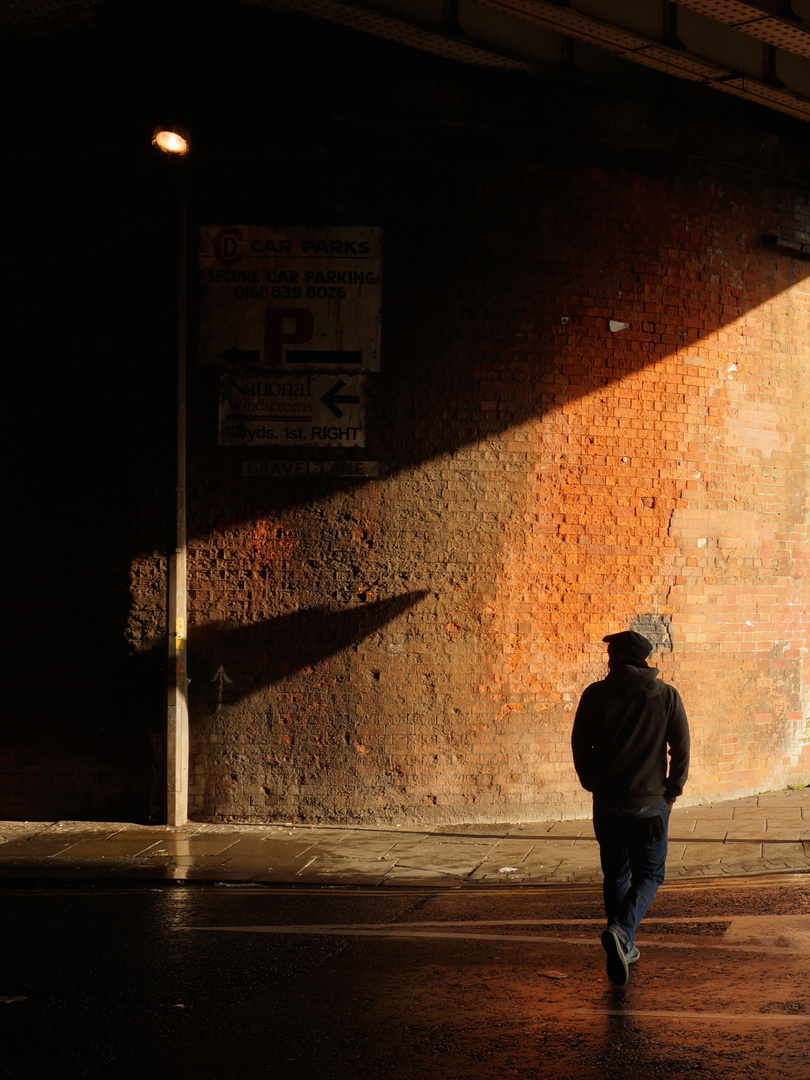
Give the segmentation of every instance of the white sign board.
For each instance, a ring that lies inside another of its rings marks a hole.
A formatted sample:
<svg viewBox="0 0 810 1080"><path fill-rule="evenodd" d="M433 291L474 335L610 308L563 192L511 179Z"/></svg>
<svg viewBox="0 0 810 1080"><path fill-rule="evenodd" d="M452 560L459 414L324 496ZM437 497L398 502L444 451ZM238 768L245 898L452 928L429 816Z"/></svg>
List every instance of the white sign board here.
<svg viewBox="0 0 810 1080"><path fill-rule="evenodd" d="M219 418L219 444L225 446L316 446L331 447L364 446L365 376L333 374L292 374L266 371L258 368L248 372L230 372L221 375Z"/></svg>
<svg viewBox="0 0 810 1080"><path fill-rule="evenodd" d="M248 365L295 370L365 372L380 371L381 229L370 227L291 227L275 229L253 226L207 226L200 228L200 321L199 354L202 364L231 365L242 370Z"/></svg>

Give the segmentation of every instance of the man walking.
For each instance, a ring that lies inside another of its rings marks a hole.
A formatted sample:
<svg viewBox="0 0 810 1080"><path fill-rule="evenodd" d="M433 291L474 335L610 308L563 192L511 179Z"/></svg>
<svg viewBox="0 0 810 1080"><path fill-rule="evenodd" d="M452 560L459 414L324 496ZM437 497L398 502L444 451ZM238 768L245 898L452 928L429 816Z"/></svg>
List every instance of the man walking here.
<svg viewBox="0 0 810 1080"><path fill-rule="evenodd" d="M607 636L609 673L606 678L588 686L582 694L573 726L572 745L574 764L582 786L593 794L593 828L599 844L607 925L600 938L606 954L607 975L614 984L624 987L640 954L634 943L636 931L664 879L669 817L672 806L682 792L688 773L690 738L686 713L678 691L657 678L658 670L646 664L654 646L643 636L631 630Z"/></svg>

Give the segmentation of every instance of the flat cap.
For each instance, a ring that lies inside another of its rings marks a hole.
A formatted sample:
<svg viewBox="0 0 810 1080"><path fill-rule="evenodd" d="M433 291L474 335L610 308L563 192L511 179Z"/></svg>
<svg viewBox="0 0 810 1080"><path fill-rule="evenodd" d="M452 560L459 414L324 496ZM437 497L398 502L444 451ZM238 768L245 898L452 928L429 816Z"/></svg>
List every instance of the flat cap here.
<svg viewBox="0 0 810 1080"><path fill-rule="evenodd" d="M603 641L613 646L629 658L644 661L653 652L654 647L650 641L642 635L634 631L623 631L618 633L605 636Z"/></svg>

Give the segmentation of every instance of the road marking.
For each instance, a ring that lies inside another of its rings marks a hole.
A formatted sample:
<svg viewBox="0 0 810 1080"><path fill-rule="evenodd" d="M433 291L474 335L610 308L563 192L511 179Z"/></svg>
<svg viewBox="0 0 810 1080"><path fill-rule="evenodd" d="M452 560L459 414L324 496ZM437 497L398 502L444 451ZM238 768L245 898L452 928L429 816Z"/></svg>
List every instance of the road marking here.
<svg viewBox="0 0 810 1080"><path fill-rule="evenodd" d="M738 1023L810 1023L810 1015L801 1015L770 1013L750 1013L742 1014L715 1012L651 1010L609 1009L602 1010L592 1009L578 1009L566 1014L569 1018L591 1018L597 1016L613 1016L631 1019L652 1019L706 1021L718 1021Z"/></svg>
<svg viewBox="0 0 810 1080"><path fill-rule="evenodd" d="M447 923L364 924L342 925L330 924L176 927L185 930L259 933L281 935L286 934L367 937L382 937L402 939L440 939L477 940L542 944L563 944L601 946L600 938L545 936L537 934L519 934L475 932L455 932L444 929L421 929L425 927L439 927L489 925L493 924L471 922ZM657 941L644 938L644 948L711 950L779 955L806 954L807 948L794 948L791 941L782 946L753 943L726 943L722 938L713 941L683 942ZM509 920L499 921L494 924L511 925ZM559 925L567 920L548 920ZM573 925L580 925L584 920L573 920ZM543 925L546 921L536 920L536 925ZM686 920L693 923L702 920Z"/></svg>

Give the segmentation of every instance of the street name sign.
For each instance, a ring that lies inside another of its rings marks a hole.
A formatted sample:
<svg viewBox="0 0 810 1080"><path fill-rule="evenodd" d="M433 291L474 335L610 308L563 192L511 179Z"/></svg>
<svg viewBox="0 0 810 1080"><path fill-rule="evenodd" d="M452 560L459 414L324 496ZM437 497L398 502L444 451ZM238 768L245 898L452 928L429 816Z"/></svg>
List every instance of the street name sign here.
<svg viewBox="0 0 810 1080"><path fill-rule="evenodd" d="M291 479L305 477L344 479L361 479L386 477L391 473L386 464L379 461L345 460L338 461L334 460L315 461L311 460L274 460L243 460L241 472L242 476L263 479Z"/></svg>

